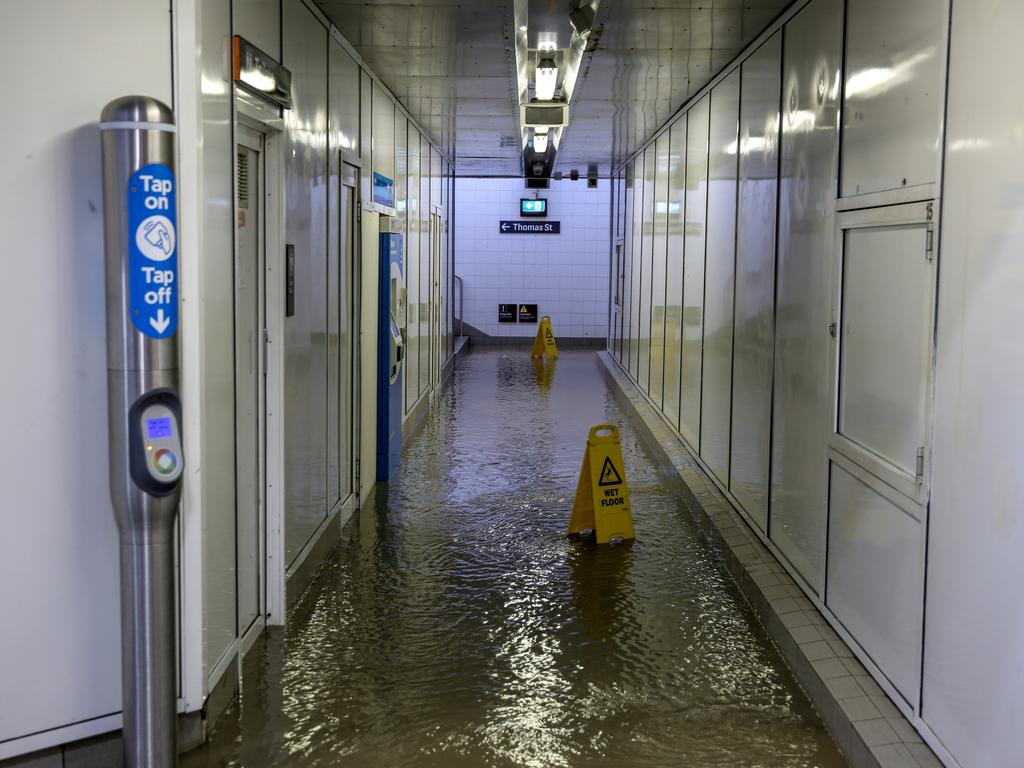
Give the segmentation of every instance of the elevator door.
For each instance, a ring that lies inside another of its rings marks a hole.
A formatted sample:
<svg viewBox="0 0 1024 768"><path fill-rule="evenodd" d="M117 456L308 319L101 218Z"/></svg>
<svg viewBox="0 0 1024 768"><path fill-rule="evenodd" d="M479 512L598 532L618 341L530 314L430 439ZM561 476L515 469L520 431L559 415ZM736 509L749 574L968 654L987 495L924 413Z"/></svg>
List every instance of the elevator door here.
<svg viewBox="0 0 1024 768"><path fill-rule="evenodd" d="M262 479L263 475L262 414L264 380L261 356L264 324L264 294L262 276L265 237L264 212L263 136L239 125L237 145L236 190L236 250L234 268L234 349L235 397L236 563L238 621L238 636L243 639L249 631L257 628L262 614L263 506Z"/></svg>

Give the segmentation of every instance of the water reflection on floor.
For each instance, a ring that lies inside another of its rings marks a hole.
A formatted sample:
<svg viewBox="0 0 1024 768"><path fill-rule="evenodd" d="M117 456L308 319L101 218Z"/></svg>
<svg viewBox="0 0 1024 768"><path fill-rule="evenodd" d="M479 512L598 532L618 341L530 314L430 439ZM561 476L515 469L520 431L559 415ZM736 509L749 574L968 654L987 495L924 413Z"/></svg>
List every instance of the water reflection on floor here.
<svg viewBox="0 0 1024 768"><path fill-rule="evenodd" d="M363 512L355 539L344 545L282 629L271 630L249 655L243 697L224 717L208 745L184 757L182 768L213 766L744 766L784 767L844 765L830 737L672 490L667 489L610 392L593 353L567 352L555 363L532 364L525 350L473 352L460 359L452 386L406 450L401 468L378 510ZM620 424L637 534L635 543L601 548L568 541L564 535L588 427L603 421Z"/></svg>

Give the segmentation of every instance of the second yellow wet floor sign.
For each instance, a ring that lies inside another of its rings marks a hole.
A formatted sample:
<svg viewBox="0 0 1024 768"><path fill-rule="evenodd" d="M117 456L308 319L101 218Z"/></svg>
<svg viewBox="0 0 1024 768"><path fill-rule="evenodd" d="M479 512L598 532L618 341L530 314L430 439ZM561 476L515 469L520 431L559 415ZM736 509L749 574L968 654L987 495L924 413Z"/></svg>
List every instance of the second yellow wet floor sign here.
<svg viewBox="0 0 1024 768"><path fill-rule="evenodd" d="M553 332L551 320L549 316L545 315L541 319L531 352L531 357L536 358L541 357L546 353L549 359L554 359L558 357L558 350Z"/></svg>
<svg viewBox="0 0 1024 768"><path fill-rule="evenodd" d="M598 544L635 538L628 490L622 458L618 428L610 424L601 424L590 428L568 529L570 536L593 530Z"/></svg>

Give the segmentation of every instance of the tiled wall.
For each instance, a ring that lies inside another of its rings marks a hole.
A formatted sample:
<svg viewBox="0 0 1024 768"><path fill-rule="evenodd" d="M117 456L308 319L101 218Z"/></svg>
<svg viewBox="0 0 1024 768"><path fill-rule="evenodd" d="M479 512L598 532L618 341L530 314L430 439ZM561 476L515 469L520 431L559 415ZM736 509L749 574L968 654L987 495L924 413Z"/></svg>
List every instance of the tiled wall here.
<svg viewBox="0 0 1024 768"><path fill-rule="evenodd" d="M498 303L537 303L539 315L551 315L556 336L605 338L607 330L609 267L609 189L607 180L601 179L597 189L588 189L585 181L552 181L549 190L539 190L539 196L548 199L548 218L531 221L559 221L561 226L560 234L499 234L500 220L519 220L519 198L533 196L533 190L525 190L522 178L457 178L455 182L455 214L456 274L464 280L464 322L491 336L534 336L537 324L498 323Z"/></svg>

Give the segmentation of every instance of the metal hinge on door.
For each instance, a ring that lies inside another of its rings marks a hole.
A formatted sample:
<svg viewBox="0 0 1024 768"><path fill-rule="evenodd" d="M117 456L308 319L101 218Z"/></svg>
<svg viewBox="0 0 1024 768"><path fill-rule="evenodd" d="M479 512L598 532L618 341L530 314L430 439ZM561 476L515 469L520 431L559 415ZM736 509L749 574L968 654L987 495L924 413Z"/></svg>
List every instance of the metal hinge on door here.
<svg viewBox="0 0 1024 768"><path fill-rule="evenodd" d="M916 479L919 484L924 480L925 449L923 446L918 448L916 459Z"/></svg>
<svg viewBox="0 0 1024 768"><path fill-rule="evenodd" d="M925 256L927 261L932 261L934 257L934 231L930 225L926 231L926 247Z"/></svg>
<svg viewBox="0 0 1024 768"><path fill-rule="evenodd" d="M268 356L269 334L268 329L264 328L262 331L262 372L265 377L268 371Z"/></svg>

